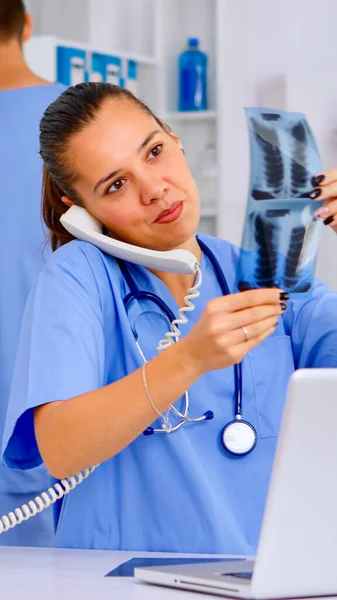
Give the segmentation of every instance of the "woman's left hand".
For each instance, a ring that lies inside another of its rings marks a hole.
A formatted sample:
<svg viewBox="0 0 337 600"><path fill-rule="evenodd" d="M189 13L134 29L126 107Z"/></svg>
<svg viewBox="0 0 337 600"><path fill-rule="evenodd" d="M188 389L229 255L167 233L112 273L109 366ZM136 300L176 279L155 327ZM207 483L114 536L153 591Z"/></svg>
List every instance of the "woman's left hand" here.
<svg viewBox="0 0 337 600"><path fill-rule="evenodd" d="M324 225L329 226L337 233L337 168L332 168L334 169L327 170L313 177L311 181L314 189L308 195L314 200L323 201L323 205L315 212L315 215L323 220Z"/></svg>

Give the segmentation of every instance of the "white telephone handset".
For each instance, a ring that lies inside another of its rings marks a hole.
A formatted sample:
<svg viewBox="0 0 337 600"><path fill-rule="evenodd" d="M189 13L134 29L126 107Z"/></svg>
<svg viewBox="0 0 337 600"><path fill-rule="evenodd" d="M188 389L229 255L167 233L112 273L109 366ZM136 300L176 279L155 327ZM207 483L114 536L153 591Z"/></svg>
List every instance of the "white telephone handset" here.
<svg viewBox="0 0 337 600"><path fill-rule="evenodd" d="M84 241L90 242L97 246L100 250L118 258L150 268L178 273L196 273L198 262L196 257L190 252L186 250L180 249L168 251L157 251L131 245L114 239L102 233L102 225L88 213L84 208L74 205L60 217L60 221L65 229L75 237Z"/></svg>
<svg viewBox="0 0 337 600"><path fill-rule="evenodd" d="M186 250L175 250L162 252L146 249L128 244L114 239L102 233L102 225L88 213L84 208L73 205L60 219L64 228L75 237L81 240L90 242L103 251L118 258L150 268L172 272L190 274L197 273L197 281L184 298L185 306L178 310L178 317L171 324L171 330L165 334L165 339L159 342L158 351L163 350L179 339L180 334L179 325L187 323L186 313L194 309L193 300L199 296L199 288L202 282L202 275L197 258L190 252ZM97 465L62 480L33 500L0 518L0 535L24 521L36 515L56 502L82 482L99 465ZM185 415L187 422L189 417Z"/></svg>

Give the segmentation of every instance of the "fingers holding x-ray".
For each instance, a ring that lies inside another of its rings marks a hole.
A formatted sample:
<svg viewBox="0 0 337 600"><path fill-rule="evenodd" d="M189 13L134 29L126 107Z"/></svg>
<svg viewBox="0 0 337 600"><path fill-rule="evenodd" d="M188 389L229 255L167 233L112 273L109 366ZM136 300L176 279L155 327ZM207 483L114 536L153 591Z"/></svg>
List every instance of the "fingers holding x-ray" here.
<svg viewBox="0 0 337 600"><path fill-rule="evenodd" d="M248 292L217 298L209 302L203 314L186 338L190 343L189 354L204 372L215 369L224 368L240 362L245 354L271 334L277 325L278 319L285 307L286 294L276 289L267 290L252 290Z"/></svg>

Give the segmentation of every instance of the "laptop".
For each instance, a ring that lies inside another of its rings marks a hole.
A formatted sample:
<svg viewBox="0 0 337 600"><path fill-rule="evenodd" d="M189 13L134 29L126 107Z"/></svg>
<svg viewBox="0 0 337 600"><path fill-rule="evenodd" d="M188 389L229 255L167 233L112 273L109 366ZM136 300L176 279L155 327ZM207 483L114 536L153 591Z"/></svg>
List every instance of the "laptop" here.
<svg viewBox="0 0 337 600"><path fill-rule="evenodd" d="M337 369L303 369L295 372L290 379L287 396L256 557L254 561L243 560L232 562L170 566L162 566L147 568L136 568L134 574L137 579L149 583L208 593L212 595L257 599L276 598L290 598L337 595Z"/></svg>

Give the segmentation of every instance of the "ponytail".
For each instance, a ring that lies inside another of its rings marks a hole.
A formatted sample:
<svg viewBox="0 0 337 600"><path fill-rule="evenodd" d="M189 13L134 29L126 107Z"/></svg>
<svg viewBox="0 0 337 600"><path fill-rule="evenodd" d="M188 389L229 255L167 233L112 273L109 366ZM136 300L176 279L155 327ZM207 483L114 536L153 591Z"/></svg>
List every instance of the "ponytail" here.
<svg viewBox="0 0 337 600"><path fill-rule="evenodd" d="M43 172L42 213L44 222L49 230L49 240L51 245L52 251L54 251L61 246L74 239L74 238L70 233L66 231L60 222L60 217L68 210L68 206L61 200L64 193L55 182L44 165Z"/></svg>

